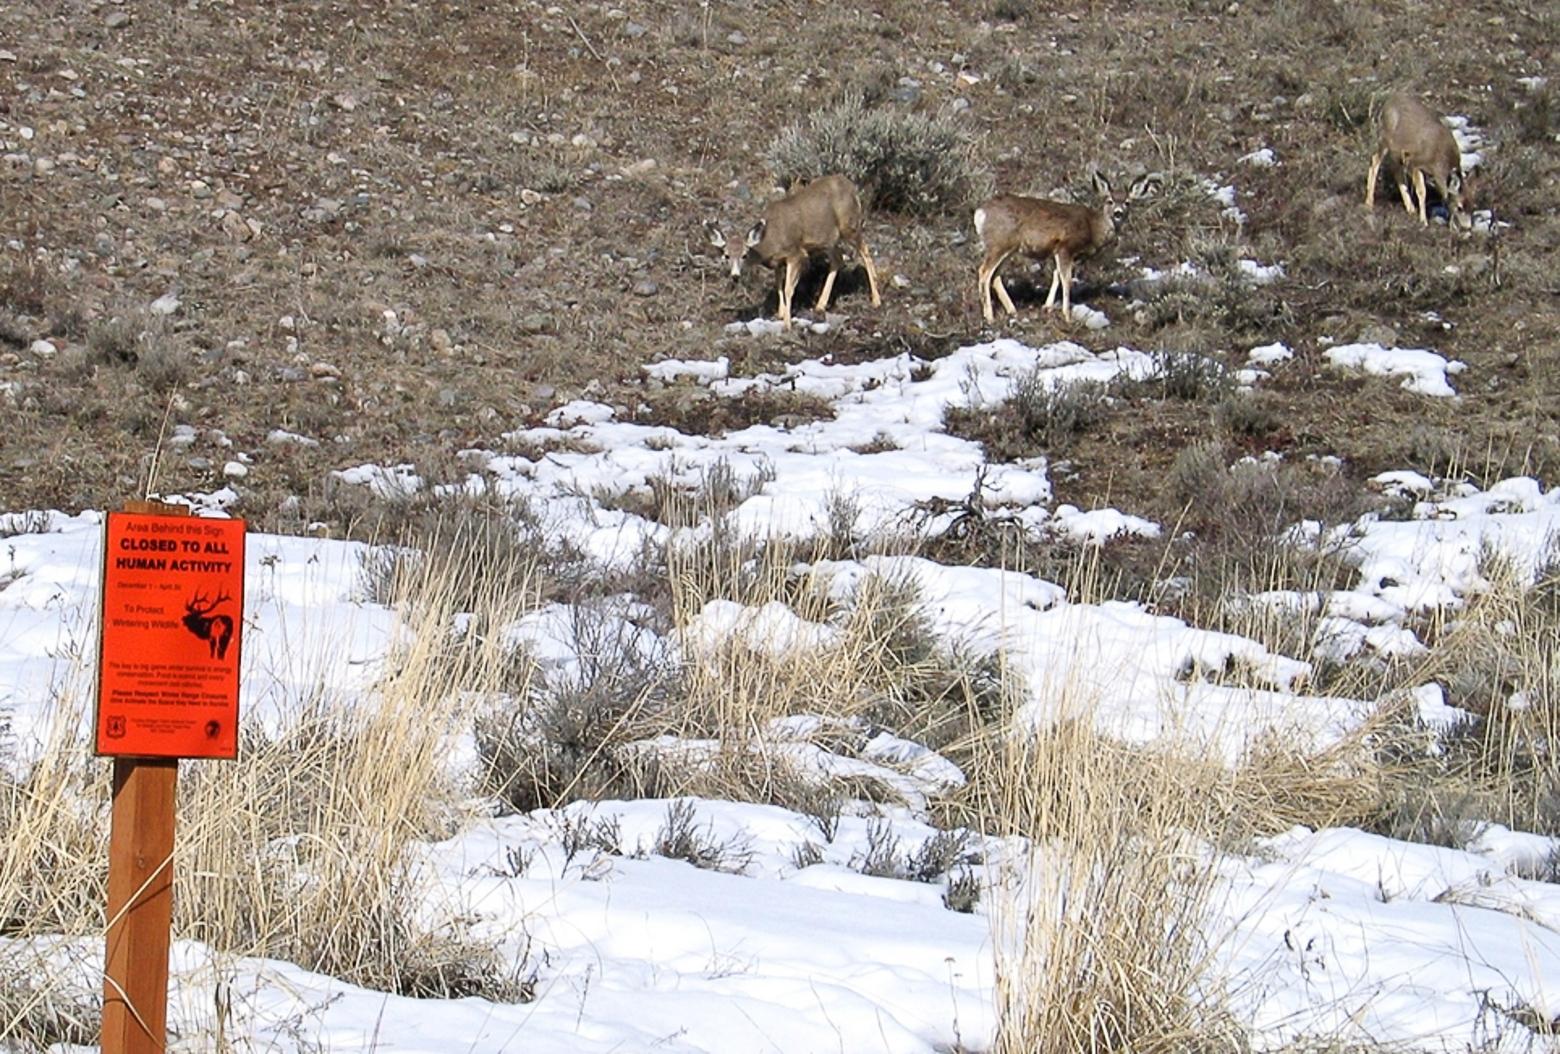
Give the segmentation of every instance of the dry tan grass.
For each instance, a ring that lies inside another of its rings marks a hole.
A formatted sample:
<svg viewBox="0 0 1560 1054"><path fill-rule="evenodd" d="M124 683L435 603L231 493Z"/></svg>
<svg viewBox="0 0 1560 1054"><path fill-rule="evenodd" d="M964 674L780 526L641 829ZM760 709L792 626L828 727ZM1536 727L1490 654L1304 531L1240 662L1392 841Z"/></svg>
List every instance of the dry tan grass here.
<svg viewBox="0 0 1560 1054"><path fill-rule="evenodd" d="M425 919L426 880L409 849L414 843L448 837L469 814L470 788L447 761L453 744L471 726L474 708L496 691L495 679L508 674L507 646L490 630L536 602L519 570L472 562L479 550L430 547L451 557L402 563L394 595L404 619L374 693L359 701L323 694L286 704L292 709L273 727L246 727L238 762L185 762L180 773L174 936L204 941L219 956L274 956L365 986L417 996L483 995L504 1000L525 997L524 982L493 948L470 937L456 920L433 928ZM53 935L102 939L109 766L92 757L82 732L87 692L80 686L58 697L48 740L24 779L0 779L0 934L23 939ZM48 1009L77 1005L46 986L19 989L0 1000L0 1042L71 1032L71 1019ZM468 634L452 636L456 613L470 614Z"/></svg>

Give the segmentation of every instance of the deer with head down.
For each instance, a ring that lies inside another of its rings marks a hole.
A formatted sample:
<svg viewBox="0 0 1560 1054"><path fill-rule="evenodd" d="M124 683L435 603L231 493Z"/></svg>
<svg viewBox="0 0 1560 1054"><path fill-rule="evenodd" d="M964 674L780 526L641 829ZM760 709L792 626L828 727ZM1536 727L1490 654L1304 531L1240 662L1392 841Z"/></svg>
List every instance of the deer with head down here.
<svg viewBox="0 0 1560 1054"><path fill-rule="evenodd" d="M1379 168L1389 156L1394 163L1397 184L1403 205L1411 215L1417 210L1408 188L1411 182L1421 224L1428 225L1427 202L1427 178L1445 204L1450 225L1464 231L1471 229L1472 192L1462 168L1461 151L1450 129L1436 113L1408 94L1398 93L1390 97L1382 107L1379 122L1379 140L1369 168L1365 200L1366 208L1373 207Z"/></svg>
<svg viewBox="0 0 1560 1054"><path fill-rule="evenodd" d="M1102 202L1096 207L1003 193L985 202L974 212L974 224L984 251L979 270L979 286L984 319L993 322L992 294L993 288L1009 316L1017 311L997 271L1014 253L1041 260L1054 258L1054 271L1044 310L1052 309L1060 287L1063 319L1071 321L1070 289L1076 261L1091 256L1113 240L1127 216L1129 203L1152 194L1164 181L1160 174L1152 173L1135 180L1124 198L1115 195L1108 180L1096 171L1091 180Z"/></svg>
<svg viewBox="0 0 1560 1054"><path fill-rule="evenodd" d="M710 243L724 252L733 282L740 277L745 260L751 257L774 270L779 296L779 309L783 327L790 328L794 292L810 253L825 252L829 258L829 271L814 310L826 311L842 260L840 245L851 246L867 271L872 306L879 306L881 301L874 264L862 234L862 209L855 184L840 174L817 179L769 203L742 242L727 238L714 222L706 223Z"/></svg>

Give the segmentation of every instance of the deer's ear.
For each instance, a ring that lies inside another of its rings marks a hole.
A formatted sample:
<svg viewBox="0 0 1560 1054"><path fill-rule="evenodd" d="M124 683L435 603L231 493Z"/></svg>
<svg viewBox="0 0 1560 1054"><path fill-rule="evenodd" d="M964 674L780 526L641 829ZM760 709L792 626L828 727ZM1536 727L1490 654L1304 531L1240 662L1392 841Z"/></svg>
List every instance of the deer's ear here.
<svg viewBox="0 0 1560 1054"><path fill-rule="evenodd" d="M1161 172L1151 172L1134 181L1128 195L1134 199L1146 197L1155 193L1163 187L1166 178Z"/></svg>
<svg viewBox="0 0 1560 1054"><path fill-rule="evenodd" d="M1112 193L1111 187L1109 181L1097 170L1092 173L1092 184L1095 192L1103 198L1109 198Z"/></svg>
<svg viewBox="0 0 1560 1054"><path fill-rule="evenodd" d="M709 242L716 248L724 248L726 243L726 239L720 228L712 222L705 222L705 228Z"/></svg>
<svg viewBox="0 0 1560 1054"><path fill-rule="evenodd" d="M755 223L746 236L746 247L751 248L756 247L763 238L766 228L766 221L761 219Z"/></svg>

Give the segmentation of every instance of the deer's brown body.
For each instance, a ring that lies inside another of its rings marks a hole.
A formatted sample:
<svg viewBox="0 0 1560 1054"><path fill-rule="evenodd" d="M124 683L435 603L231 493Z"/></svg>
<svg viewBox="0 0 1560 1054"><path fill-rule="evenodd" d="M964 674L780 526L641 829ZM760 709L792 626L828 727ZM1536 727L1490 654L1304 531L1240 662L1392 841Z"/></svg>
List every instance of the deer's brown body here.
<svg viewBox="0 0 1560 1054"><path fill-rule="evenodd" d="M1434 187L1446 206L1451 224L1464 231L1471 227L1472 197L1462 169L1460 149L1451 131L1437 114L1413 96L1399 93L1390 97L1382 107L1379 122L1379 140L1369 168L1365 201L1367 207L1373 206L1378 174L1383 161L1390 157L1394 164L1396 180L1403 206L1411 214L1417 212L1422 224L1428 225L1427 202L1427 182ZM1415 199L1410 198L1410 183Z"/></svg>
<svg viewBox="0 0 1560 1054"><path fill-rule="evenodd" d="M873 307L881 303L875 267L862 233L862 209L856 186L843 175L830 175L818 179L767 204L762 217L750 230L742 243L729 239L713 224L707 225L711 243L724 251L733 280L740 277L745 260L751 257L774 270L779 294L780 316L785 327L790 327L793 294L810 253L827 252L830 268L815 309L820 312L826 310L842 260L839 246L848 244L860 258L867 273Z"/></svg>
<svg viewBox="0 0 1560 1054"><path fill-rule="evenodd" d="M974 224L984 251L979 270L979 286L984 319L994 321L991 293L993 288L1009 316L1017 311L997 271L1010 256L1018 254L1041 260L1050 257L1054 260L1052 282L1043 308L1051 310L1060 287L1063 317L1071 320L1070 289L1076 260L1089 257L1114 240L1119 225L1126 219L1128 202L1148 195L1162 179L1152 174L1135 181L1126 199L1116 199L1107 180L1095 173L1093 183L1103 202L1096 207L1004 193L987 201L974 212Z"/></svg>

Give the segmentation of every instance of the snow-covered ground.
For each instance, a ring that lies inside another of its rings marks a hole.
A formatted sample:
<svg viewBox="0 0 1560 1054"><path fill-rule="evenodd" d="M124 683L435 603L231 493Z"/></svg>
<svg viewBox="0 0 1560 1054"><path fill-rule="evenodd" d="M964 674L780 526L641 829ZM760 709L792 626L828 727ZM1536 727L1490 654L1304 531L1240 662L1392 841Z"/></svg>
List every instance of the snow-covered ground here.
<svg viewBox="0 0 1560 1054"><path fill-rule="evenodd" d="M234 997L229 1030L263 1051L942 1051L988 1047L997 1024L991 907L1033 857L1021 843L969 837L955 866L987 886L973 915L944 906L949 872L925 882L863 873L862 863L887 831L907 855L932 837L924 802L964 778L945 758L890 735L846 759L814 743L815 720L796 714L766 732L774 744L894 788L899 803L874 816L846 814L827 836L814 819L776 807L708 800L577 803L562 810L476 819L449 841L419 847L419 892L430 918L460 918L497 943L536 992L528 1004L412 1000L360 989L279 961L235 960L188 941L176 946L172 1021L188 1035L207 1021L219 981ZM1413 617L1431 608L1454 610L1483 587L1481 555L1498 550L1531 577L1560 525L1560 492L1517 478L1485 491L1394 473L1378 483L1416 499L1410 519L1367 518L1334 536L1302 523L1298 535L1342 547L1358 573L1350 587L1323 594L1268 593L1252 601L1325 616L1315 655L1278 655L1254 640L1196 627L1129 603L1075 604L1058 585L998 568L945 566L913 556L820 562L804 567L848 609L860 582L875 575L916 582L929 625L971 655L1000 652L1027 689L1015 735L1055 720L1060 700L1084 701L1101 731L1141 744L1181 736L1233 762L1257 738L1321 749L1360 727L1380 701L1312 694L1313 660L1422 650ZM762 424L714 438L621 421L610 406L580 401L505 439L504 450L464 452L476 469L466 485L528 500L549 535L572 541L605 567L626 567L647 539L672 546L710 528L672 530L624 511L616 497L659 478L692 490L718 470L748 493L730 515L742 531L802 537L828 530L847 503L857 532L948 530L955 514L934 510L970 500L1032 533L1098 543L1124 531L1154 537L1162 527L1120 510L1053 507L1045 459L986 466L980 446L943 430L947 406L994 404L1035 368L1045 384L1151 375L1156 357L1126 347L1098 354L1066 341L1037 348L1000 338L925 364L906 356L848 366L810 360L771 377L730 378L726 362L655 364L657 382L705 384L719 398L757 387L790 387L831 401L835 418L784 429ZM1422 1050L1551 1049L1516 1018L1560 1016L1560 887L1519 877L1556 850L1554 841L1489 827L1464 851L1413 845L1353 830L1295 830L1209 862L1218 874L1209 933L1224 994L1260 1049L1298 1040L1368 1042ZM253 534L248 545L243 701L249 720L280 725L300 700L325 696L369 706L401 614L364 598L360 544ZM19 513L0 516L0 758L15 772L37 758L59 687L91 673L102 516ZM838 627L809 621L778 603L755 609L713 600L678 637L639 645L693 653L734 633L777 650L828 647ZM654 853L657 833L679 807L726 853L730 866L701 869ZM555 670L577 660L561 604L518 619L508 632ZM96 990L90 941L35 942L26 950L0 937L0 954L45 953L63 979ZM353 466L341 478L393 494L424 486L406 466ZM611 817L617 845L581 849L568 832ZM1455 720L1432 683L1415 694L1427 722ZM1253 361L1282 370L1289 349L1255 348ZM1358 345L1337 363L1373 370L1374 352ZM1451 372L1416 360L1415 379ZM667 741L659 749L698 751L699 743ZM216 515L225 497L195 503Z"/></svg>

